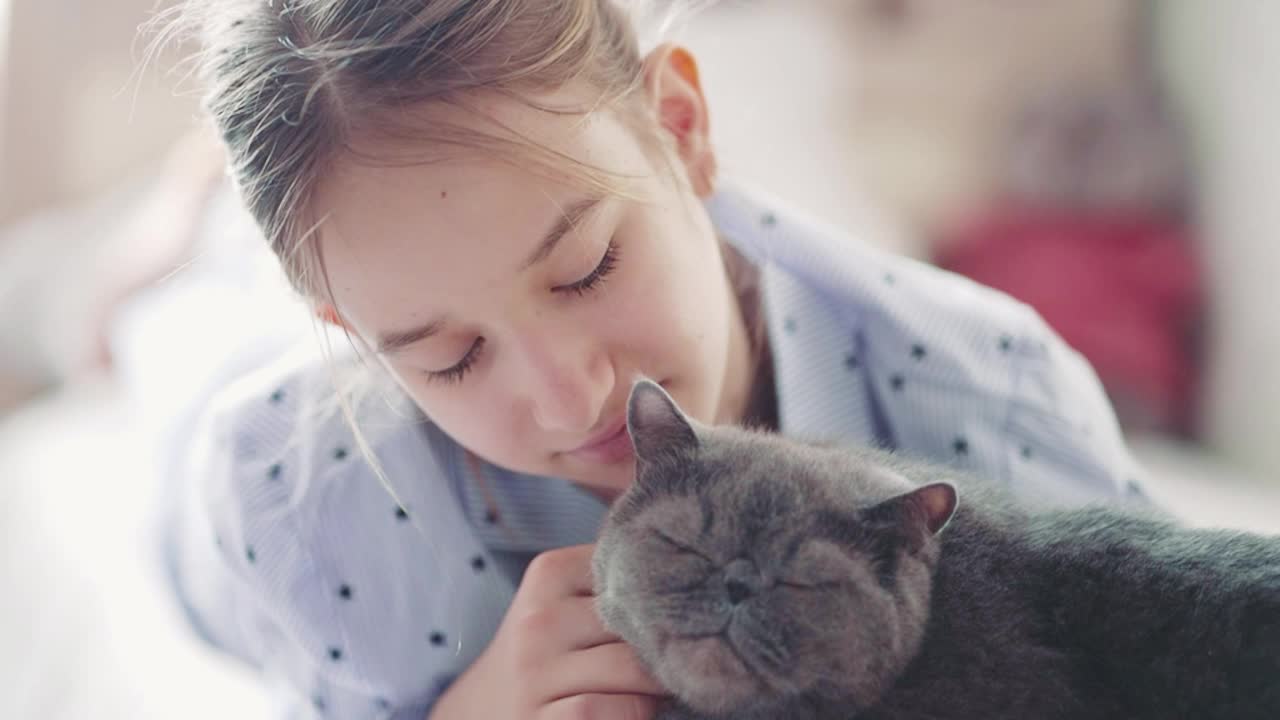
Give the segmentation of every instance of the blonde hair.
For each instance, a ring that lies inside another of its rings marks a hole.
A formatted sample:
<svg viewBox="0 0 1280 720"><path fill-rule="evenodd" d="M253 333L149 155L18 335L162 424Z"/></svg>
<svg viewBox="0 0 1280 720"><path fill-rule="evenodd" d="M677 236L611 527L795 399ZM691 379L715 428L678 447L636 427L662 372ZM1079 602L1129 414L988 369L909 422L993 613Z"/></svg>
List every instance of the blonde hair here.
<svg viewBox="0 0 1280 720"><path fill-rule="evenodd" d="M359 155L352 144L362 136L408 134L444 154L452 149L480 150L497 158L608 190L612 184L606 172L577 163L498 124L471 105L477 92L497 93L549 112L579 112L624 106L641 85L642 58L630 17L612 0L190 0L180 23L199 35L205 49L197 56L198 72L206 87L205 106L227 149L229 172L294 288L312 300L327 295L313 237L321 213L311 205L319 180L341 154ZM593 107L569 110L537 106L531 96L576 81L585 81L601 93ZM443 103L484 123L425 121L406 110ZM631 124L649 142L644 123Z"/></svg>
<svg viewBox="0 0 1280 720"><path fill-rule="evenodd" d="M492 158L606 192L616 192L618 177L543 147L485 115L472 104L478 93L496 93L550 113L583 113L614 109L649 150L664 141L655 123L638 110L644 68L637 29L666 33L676 17L689 17L706 0L655 3L631 0L625 10L619 0L189 0L155 23L170 21L157 45L176 38L196 37L203 47L192 59L204 89L204 106L224 144L230 177L296 291L312 301L333 301L315 235L324 213L314 203L319 180L343 156L365 161L418 162L428 158L368 158L354 144L371 136L410 137L439 155L460 150L485 152ZM391 487L354 418L365 417L369 398L381 395L403 409L403 396L384 373L352 366L339 370L331 360L336 392L330 411L340 405L359 447L390 491ZM532 98L575 81L587 83L599 93L590 108L548 108ZM463 120L448 122L434 114L429 122L411 109L444 105L460 110Z"/></svg>

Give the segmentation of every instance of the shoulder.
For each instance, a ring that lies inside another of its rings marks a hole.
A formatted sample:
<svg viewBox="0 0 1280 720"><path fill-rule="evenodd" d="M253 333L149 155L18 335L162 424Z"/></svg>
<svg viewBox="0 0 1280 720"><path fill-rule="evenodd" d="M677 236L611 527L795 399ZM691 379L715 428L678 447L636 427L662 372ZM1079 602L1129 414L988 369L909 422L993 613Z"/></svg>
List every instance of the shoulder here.
<svg viewBox="0 0 1280 720"><path fill-rule="evenodd" d="M328 359L307 353L286 357L247 374L228 384L214 396L206 413L206 429L219 451L235 465L237 480L246 486L291 486L298 491L291 495L296 506L319 500L326 490L325 478L351 478L366 464L357 462L361 443L378 458L394 461L406 453L416 453L414 460L433 464L439 434L391 380L375 378L355 360L344 357Z"/></svg>
<svg viewBox="0 0 1280 720"><path fill-rule="evenodd" d="M1133 470L1111 407L1091 366L1056 334L1030 306L998 291L917 260L893 254L789 208L774 198L732 187L708 204L714 223L760 265L774 351L779 358L780 395L789 387L806 401L790 415L810 417L810 426L849 415L872 418L858 423L878 428L877 436L893 447L1009 480L1016 476L1020 486L1060 486L1086 497L1114 494L1120 478ZM854 398L860 412L840 411L845 394ZM848 391L831 397L836 385ZM782 406L798 404L781 396Z"/></svg>
<svg viewBox="0 0 1280 720"><path fill-rule="evenodd" d="M464 617L456 599L483 594L470 563L484 552L462 513L439 444L447 441L407 407L374 399L355 408L370 452L382 469L381 477L368 462L343 412L332 408L334 379L324 360L272 365L239 380L220 393L211 407L190 469L197 497L223 558L243 594L289 642L267 649L291 658L283 662L285 672L306 673L318 668L334 687L377 685L383 696L411 699L421 696L434 674L457 672L468 659L450 651L462 631L477 632L475 619ZM310 680L299 676L294 683L304 687Z"/></svg>
<svg viewBox="0 0 1280 720"><path fill-rule="evenodd" d="M707 205L716 226L761 267L768 311L782 320L782 336L790 335L789 327L809 327L824 335L839 333L858 366L884 369L886 382L929 374L936 385L1000 395L1012 391L1013 375L1028 364L1050 362L1049 353L1057 338L1031 307L1003 293L915 259L893 253L786 206L781 200L740 186L729 186Z"/></svg>
<svg viewBox="0 0 1280 720"><path fill-rule="evenodd" d="M745 186L729 185L706 204L717 228L733 243L785 286L788 299L811 305L821 305L868 332L940 336L986 343L984 349L999 349L1006 334L1037 332L1044 326L1035 310L1003 293L912 258L896 254L842 228L827 224L771 195Z"/></svg>

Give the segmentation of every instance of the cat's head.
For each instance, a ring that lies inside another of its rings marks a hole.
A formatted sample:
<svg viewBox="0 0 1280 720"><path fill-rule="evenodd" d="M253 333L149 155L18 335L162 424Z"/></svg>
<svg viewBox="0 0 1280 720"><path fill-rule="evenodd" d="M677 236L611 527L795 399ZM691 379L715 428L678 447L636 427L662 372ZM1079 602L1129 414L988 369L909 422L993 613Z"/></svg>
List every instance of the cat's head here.
<svg viewBox="0 0 1280 720"><path fill-rule="evenodd" d="M853 708L871 706L896 679L919 648L927 618L939 533L957 508L952 485L908 480L873 453L803 445L777 436L731 428L709 428L688 420L659 385L643 380L633 388L628 409L628 425L637 456L636 482L614 505L602 529L593 561L598 609L606 625L632 645L660 682L691 708L712 716L732 717L745 708L780 707L809 698L847 702Z"/></svg>

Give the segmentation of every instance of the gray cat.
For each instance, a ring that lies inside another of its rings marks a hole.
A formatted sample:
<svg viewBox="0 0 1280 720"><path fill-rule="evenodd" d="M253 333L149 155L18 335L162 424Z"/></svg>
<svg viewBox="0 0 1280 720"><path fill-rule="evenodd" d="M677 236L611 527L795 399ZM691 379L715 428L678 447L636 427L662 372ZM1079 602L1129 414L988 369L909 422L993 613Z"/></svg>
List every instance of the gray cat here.
<svg viewBox="0 0 1280 720"><path fill-rule="evenodd" d="M594 570L598 609L607 627L631 644L674 699L663 720L1055 720L1275 720L1280 717L1280 538L1181 528L1166 519L1106 507L1032 512L1019 506L998 488L973 478L939 481L955 472L907 462L882 452L805 445L771 434L702 426L687 420L659 385L641 380L629 398L628 421L637 456L637 481L612 507L596 547Z"/></svg>

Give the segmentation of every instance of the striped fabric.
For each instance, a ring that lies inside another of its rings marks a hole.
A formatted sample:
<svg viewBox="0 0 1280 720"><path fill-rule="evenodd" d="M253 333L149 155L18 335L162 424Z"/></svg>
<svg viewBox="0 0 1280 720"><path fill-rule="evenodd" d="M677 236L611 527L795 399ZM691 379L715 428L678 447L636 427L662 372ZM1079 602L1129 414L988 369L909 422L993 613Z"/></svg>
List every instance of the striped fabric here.
<svg viewBox="0 0 1280 720"><path fill-rule="evenodd" d="M386 489L362 459L342 419L308 420L330 381L322 362L290 360L255 372L222 391L196 434L165 518L166 557L173 586L195 629L209 642L256 666L279 700L281 718L424 718L437 695L476 658L495 632L530 557L546 549L591 541L605 509L597 499L563 480L514 474L493 466L482 465L497 518L488 511L459 446L420 416L382 425L371 442L392 486ZM1094 372L1027 307L957 276L859 244L745 188L728 186L706 204L718 231L761 267L767 328L775 357L781 431L793 437L880 444L999 479L1027 498L1060 504L1142 496L1139 475Z"/></svg>

